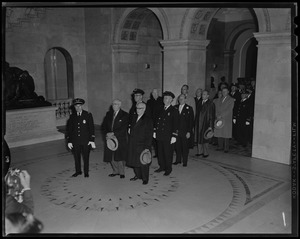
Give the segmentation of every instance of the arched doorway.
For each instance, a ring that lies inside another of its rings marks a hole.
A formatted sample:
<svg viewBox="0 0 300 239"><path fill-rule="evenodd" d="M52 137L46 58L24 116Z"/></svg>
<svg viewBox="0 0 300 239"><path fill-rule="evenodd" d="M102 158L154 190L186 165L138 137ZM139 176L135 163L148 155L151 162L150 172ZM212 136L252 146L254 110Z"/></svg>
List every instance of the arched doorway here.
<svg viewBox="0 0 300 239"><path fill-rule="evenodd" d="M136 8L125 11L117 23L114 35L113 54L113 79L113 97L118 97L126 100L123 105L125 109L129 109L131 106L131 101L130 96L134 88L142 88L145 92L144 101L147 101L153 88L156 88L162 91L162 55L161 48L159 41L163 39L164 35L162 26L158 15L148 8Z"/></svg>
<svg viewBox="0 0 300 239"><path fill-rule="evenodd" d="M73 63L72 58L68 51L63 48L59 47L55 47L48 50L45 56L44 63L45 67L46 93L46 97L49 102L58 107L57 111L56 109L57 126L65 125L66 120L69 116L71 112L70 108L72 100L74 97L73 69Z"/></svg>
<svg viewBox="0 0 300 239"><path fill-rule="evenodd" d="M258 26L256 17L253 10L245 8L220 8L214 14L209 24L206 37L210 42L207 48L207 62L206 71L207 69L206 86L210 86L210 77L213 76L215 78L216 86L219 85L221 77L224 77L229 86L233 83L244 83L247 89L251 87L250 81L254 79L256 75L257 55L257 50L256 46L257 42L253 36L253 33L258 31ZM252 154L252 140L253 130L254 108L254 100L253 98L255 87L248 99L249 104L245 105L248 107L250 126L245 124L238 124L233 123L233 128L235 132L230 143L230 152L250 157ZM236 101L233 116L241 118L242 111L241 100L239 97ZM241 89L241 94L245 97L245 91ZM217 69L211 67L217 65ZM242 133L246 136L241 137Z"/></svg>

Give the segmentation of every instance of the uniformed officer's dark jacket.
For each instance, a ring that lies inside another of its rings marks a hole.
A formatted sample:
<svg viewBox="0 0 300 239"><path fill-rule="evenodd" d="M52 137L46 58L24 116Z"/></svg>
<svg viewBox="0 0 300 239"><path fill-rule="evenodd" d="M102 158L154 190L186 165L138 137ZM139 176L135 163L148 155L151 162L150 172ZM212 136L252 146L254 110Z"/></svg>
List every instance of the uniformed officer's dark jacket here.
<svg viewBox="0 0 300 239"><path fill-rule="evenodd" d="M70 117L68 121L67 128L66 137L69 143L77 144L82 145L87 145L89 141L90 141L94 142L95 138L94 125L93 118L92 114L84 110L83 110L80 117L79 115L78 117L77 112L76 112L70 115Z"/></svg>
<svg viewBox="0 0 300 239"><path fill-rule="evenodd" d="M194 121L194 115L193 108L190 106L186 104L185 104L182 109L181 113L179 113L179 118L178 135L184 137L185 137L188 132L191 134L193 133ZM175 105L175 107L177 110L179 112L179 105Z"/></svg>
<svg viewBox="0 0 300 239"><path fill-rule="evenodd" d="M240 102L233 112L233 119L236 119L237 121L237 123L244 123L247 121L250 123L252 120L253 116L251 108L251 103L249 99L245 99L247 100L241 100Z"/></svg>
<svg viewBox="0 0 300 239"><path fill-rule="evenodd" d="M179 113L178 111L174 106L170 105L166 110L162 107L154 128L154 132L156 133L156 139L159 140L171 140L171 137L176 137L178 136L179 118Z"/></svg>

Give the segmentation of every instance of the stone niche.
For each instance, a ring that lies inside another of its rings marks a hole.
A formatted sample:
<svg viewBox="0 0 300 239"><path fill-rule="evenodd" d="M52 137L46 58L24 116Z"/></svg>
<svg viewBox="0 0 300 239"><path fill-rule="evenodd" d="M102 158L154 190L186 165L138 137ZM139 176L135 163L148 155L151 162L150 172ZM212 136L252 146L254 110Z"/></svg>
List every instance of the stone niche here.
<svg viewBox="0 0 300 239"><path fill-rule="evenodd" d="M6 131L5 138L10 148L28 145L50 141L56 140L64 138L64 134L57 131L56 124L56 116L55 112L57 108L52 106L48 106L46 107L41 107L31 108L12 110L6 111Z"/></svg>

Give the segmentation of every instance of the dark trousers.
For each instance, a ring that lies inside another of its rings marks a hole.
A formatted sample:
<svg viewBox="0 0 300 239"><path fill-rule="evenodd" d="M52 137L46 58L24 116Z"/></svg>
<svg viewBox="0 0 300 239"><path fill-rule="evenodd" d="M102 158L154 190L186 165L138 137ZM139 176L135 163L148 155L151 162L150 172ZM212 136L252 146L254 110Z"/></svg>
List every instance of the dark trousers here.
<svg viewBox="0 0 300 239"><path fill-rule="evenodd" d="M224 147L224 151L228 151L229 149L229 138L223 138L219 137L218 140L218 145L219 149L223 149Z"/></svg>
<svg viewBox="0 0 300 239"><path fill-rule="evenodd" d="M167 173L171 173L172 169L173 153L174 148L173 144L169 144L171 140L157 140L158 152L158 163L161 169Z"/></svg>
<svg viewBox="0 0 300 239"><path fill-rule="evenodd" d="M154 148L156 158L158 155L157 144L157 140L153 138L152 143L153 148Z"/></svg>
<svg viewBox="0 0 300 239"><path fill-rule="evenodd" d="M134 172L136 177L138 177L138 178L143 180L144 183L144 181L148 182L149 180L149 168L150 164L145 164L147 165L143 165L140 167L134 167Z"/></svg>
<svg viewBox="0 0 300 239"><path fill-rule="evenodd" d="M87 174L88 174L89 170L89 161L90 145L74 145L74 152L73 150L75 162L75 167L76 173L82 172L81 169L81 156L82 154L84 165L84 173Z"/></svg>
<svg viewBox="0 0 300 239"><path fill-rule="evenodd" d="M176 150L176 161L177 163L181 163L182 161L181 159L183 159L183 163L185 166L187 163L189 151L189 139L183 136L179 136L178 138L177 136L177 140L175 144Z"/></svg>

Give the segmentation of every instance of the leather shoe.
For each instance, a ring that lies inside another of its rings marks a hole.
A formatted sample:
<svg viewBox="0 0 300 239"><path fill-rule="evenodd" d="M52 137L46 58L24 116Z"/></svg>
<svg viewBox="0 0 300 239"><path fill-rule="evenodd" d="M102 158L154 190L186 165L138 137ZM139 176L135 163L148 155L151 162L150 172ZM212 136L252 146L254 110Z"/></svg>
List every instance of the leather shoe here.
<svg viewBox="0 0 300 239"><path fill-rule="evenodd" d="M159 168L160 169L158 169L153 172L161 172L165 170L163 170Z"/></svg>
<svg viewBox="0 0 300 239"><path fill-rule="evenodd" d="M203 158L206 158L210 155L203 155Z"/></svg>
<svg viewBox="0 0 300 239"><path fill-rule="evenodd" d="M82 174L82 172L77 172L73 174L72 177L77 177L77 176Z"/></svg>
<svg viewBox="0 0 300 239"><path fill-rule="evenodd" d="M89 177L89 174L85 174L84 177Z"/></svg>
<svg viewBox="0 0 300 239"><path fill-rule="evenodd" d="M204 153L200 154L196 154L196 156L202 156L203 154Z"/></svg>
<svg viewBox="0 0 300 239"><path fill-rule="evenodd" d="M225 150L224 153L228 153L228 150Z"/></svg>
<svg viewBox="0 0 300 239"><path fill-rule="evenodd" d="M119 174L115 174L113 173L108 175L110 177L118 176L117 175Z"/></svg>
<svg viewBox="0 0 300 239"><path fill-rule="evenodd" d="M187 164L183 164L183 167L187 167Z"/></svg>
<svg viewBox="0 0 300 239"><path fill-rule="evenodd" d="M217 148L216 151L222 151L224 149L220 148Z"/></svg>
<svg viewBox="0 0 300 239"><path fill-rule="evenodd" d="M174 165L181 164L181 162L176 162L174 163L172 164Z"/></svg>
<svg viewBox="0 0 300 239"><path fill-rule="evenodd" d="M135 176L134 177L129 180L131 181L135 181L139 179L137 178L139 177Z"/></svg>
<svg viewBox="0 0 300 239"><path fill-rule="evenodd" d="M143 181L143 185L149 184L148 183L148 181Z"/></svg>
<svg viewBox="0 0 300 239"><path fill-rule="evenodd" d="M125 175L120 175L120 178L125 178Z"/></svg>
<svg viewBox="0 0 300 239"><path fill-rule="evenodd" d="M162 175L166 176L170 175L171 172L166 173L168 172L166 172Z"/></svg>

